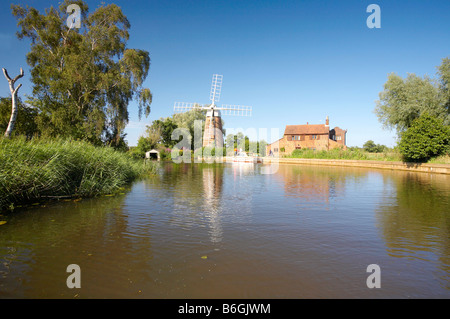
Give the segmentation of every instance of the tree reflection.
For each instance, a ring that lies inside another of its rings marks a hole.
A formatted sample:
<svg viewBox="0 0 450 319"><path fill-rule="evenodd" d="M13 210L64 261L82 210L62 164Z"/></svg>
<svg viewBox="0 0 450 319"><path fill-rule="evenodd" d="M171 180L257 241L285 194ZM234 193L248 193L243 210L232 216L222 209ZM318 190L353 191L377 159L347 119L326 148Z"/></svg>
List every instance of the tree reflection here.
<svg viewBox="0 0 450 319"><path fill-rule="evenodd" d="M390 256L428 260L433 259L430 254L434 255L439 266L443 271L444 283L450 288L450 200L450 178L446 175L397 172L393 172L384 178L390 179L395 191L381 203L376 212L379 226L386 242L387 251Z"/></svg>

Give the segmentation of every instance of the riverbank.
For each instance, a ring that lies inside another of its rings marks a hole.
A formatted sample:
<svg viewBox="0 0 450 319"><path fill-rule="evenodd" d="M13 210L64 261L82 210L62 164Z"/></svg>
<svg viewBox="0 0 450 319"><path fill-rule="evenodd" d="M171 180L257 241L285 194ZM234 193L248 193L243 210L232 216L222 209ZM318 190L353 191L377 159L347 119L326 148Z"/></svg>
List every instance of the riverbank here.
<svg viewBox="0 0 450 319"><path fill-rule="evenodd" d="M433 173L446 174L450 174L450 164L420 163L408 163L397 161L388 161L366 160L353 160L331 159L315 159L293 158L285 158L263 157L263 163L273 163L275 162L289 164L315 165L336 166L362 167L369 168L385 169Z"/></svg>
<svg viewBox="0 0 450 319"><path fill-rule="evenodd" d="M128 154L117 151L109 147L96 147L86 142L57 140L35 139L28 141L22 138L16 138L10 139L0 138L0 209L13 209L15 205L20 205L36 201L63 198L89 197L117 192L132 181L146 174L152 173L155 169L155 163L149 163L131 158Z"/></svg>

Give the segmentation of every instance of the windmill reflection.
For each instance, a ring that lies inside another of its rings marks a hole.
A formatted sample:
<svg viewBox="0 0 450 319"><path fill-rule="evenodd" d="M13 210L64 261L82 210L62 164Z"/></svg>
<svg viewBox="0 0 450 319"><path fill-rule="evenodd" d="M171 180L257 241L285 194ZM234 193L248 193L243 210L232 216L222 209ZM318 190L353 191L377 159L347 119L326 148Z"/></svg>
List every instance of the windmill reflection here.
<svg viewBox="0 0 450 319"><path fill-rule="evenodd" d="M210 164L201 164L195 165L184 164L180 165L166 165L163 176L161 180L161 187L166 190L176 194L173 198L173 209L170 215L170 223L184 230L191 230L200 227L207 227L209 237L212 242L220 242L223 236L222 223L222 203L223 173L224 167L220 165Z"/></svg>
<svg viewBox="0 0 450 319"><path fill-rule="evenodd" d="M223 168L216 166L204 168L202 171L203 191L204 197L204 203L203 205L206 218L209 220L210 232L210 238L212 242L219 242L222 240L223 232L221 211L222 212L221 202L223 182Z"/></svg>

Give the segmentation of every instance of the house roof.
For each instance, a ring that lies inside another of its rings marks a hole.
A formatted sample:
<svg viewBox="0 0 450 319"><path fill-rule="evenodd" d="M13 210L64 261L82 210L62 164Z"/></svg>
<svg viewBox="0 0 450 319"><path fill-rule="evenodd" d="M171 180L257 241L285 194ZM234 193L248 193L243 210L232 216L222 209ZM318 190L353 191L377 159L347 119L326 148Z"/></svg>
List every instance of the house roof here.
<svg viewBox="0 0 450 319"><path fill-rule="evenodd" d="M329 132L329 127L324 124L314 124L312 125L309 124L305 125L287 125L285 129L284 135L293 135L312 134L328 134Z"/></svg>
<svg viewBox="0 0 450 319"><path fill-rule="evenodd" d="M347 130L342 129L339 127L335 127L334 130L336 131L340 131L347 132Z"/></svg>

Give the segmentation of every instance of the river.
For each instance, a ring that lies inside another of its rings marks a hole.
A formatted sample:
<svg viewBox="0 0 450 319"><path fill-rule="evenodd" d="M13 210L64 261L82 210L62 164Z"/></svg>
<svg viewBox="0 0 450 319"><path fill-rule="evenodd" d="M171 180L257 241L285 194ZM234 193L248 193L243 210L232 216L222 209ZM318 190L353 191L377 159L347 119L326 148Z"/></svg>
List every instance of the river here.
<svg viewBox="0 0 450 319"><path fill-rule="evenodd" d="M261 174L261 165L243 164L182 164L162 163L159 174L134 183L120 194L90 199L40 203L0 217L6 223L0 226L0 298L410 298L450 298L450 176L445 175L357 168L281 164L275 174ZM67 279L71 273L66 270L71 263L79 266L81 288L68 288ZM379 266L378 278L381 288L369 288L366 281L372 274L367 267L374 264Z"/></svg>

